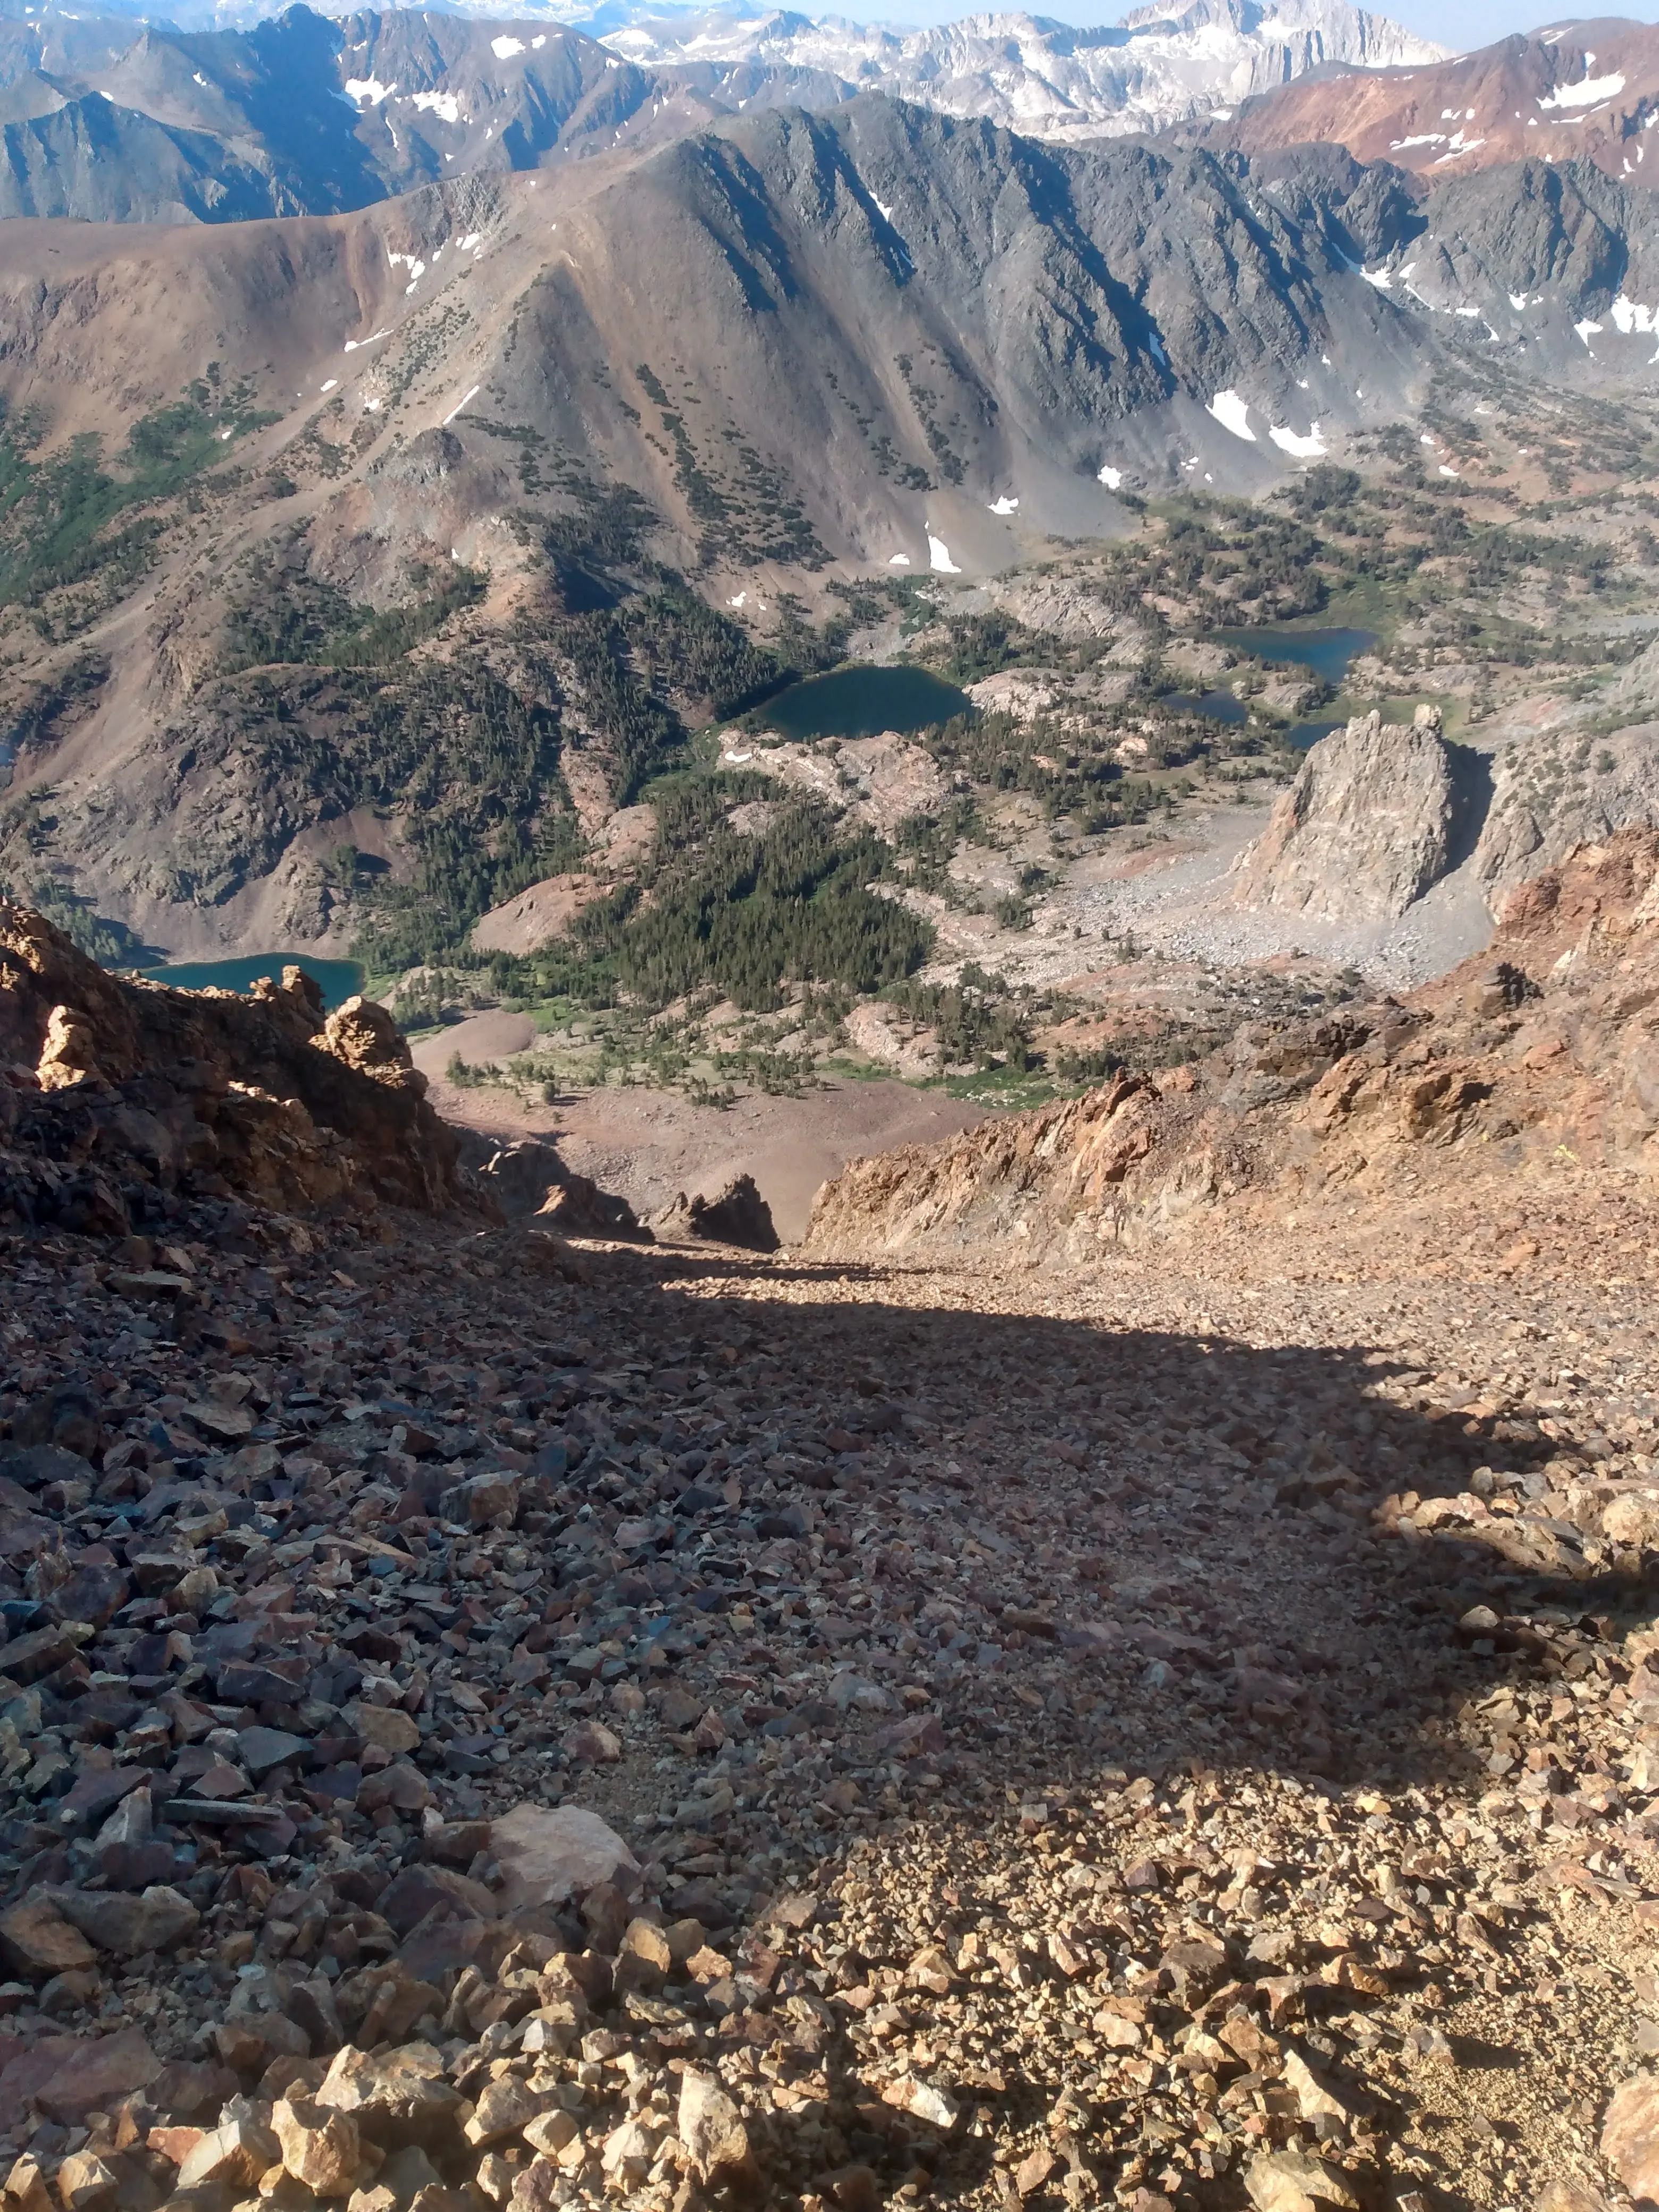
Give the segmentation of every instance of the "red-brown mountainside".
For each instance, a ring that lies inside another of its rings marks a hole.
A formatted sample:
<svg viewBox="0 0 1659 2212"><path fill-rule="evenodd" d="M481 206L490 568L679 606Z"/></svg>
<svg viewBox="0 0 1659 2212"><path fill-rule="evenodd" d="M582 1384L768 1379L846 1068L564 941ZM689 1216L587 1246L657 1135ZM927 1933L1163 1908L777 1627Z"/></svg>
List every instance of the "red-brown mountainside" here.
<svg viewBox="0 0 1659 2212"><path fill-rule="evenodd" d="M434 1212L459 1198L459 1140L424 1098L425 1085L389 1015L374 1002L354 998L325 1019L317 986L296 967L246 997L218 990L193 993L115 977L100 968L38 914L0 901L0 1218L108 1233L144 1226L171 1194L222 1198L242 1194L276 1206L332 1205L360 1196Z"/></svg>
<svg viewBox="0 0 1659 2212"><path fill-rule="evenodd" d="M1513 1193L1564 1164L1602 1173L1652 1175L1659 1156L1659 834L1646 829L1586 848L1514 895L1488 952L1417 993L1297 1025L1246 1027L1204 1064L1151 1077L1127 1075L1084 1097L988 1124L945 1143L855 1162L817 1194L805 1249L827 1257L1013 1242L1015 1250L1082 1255L1110 1245L1263 1220L1312 1231L1306 1208L1326 1208L1346 1227L1502 1184L1491 1218L1507 1218Z"/></svg>
<svg viewBox="0 0 1659 2212"><path fill-rule="evenodd" d="M1510 38L1442 64L1303 80L1246 101L1230 121L1212 125L1206 138L1255 154L1317 142L1340 143L1361 161L1383 160L1437 176L1525 159L1590 160L1612 174L1643 178L1648 131L1659 112L1659 27L1613 18Z"/></svg>

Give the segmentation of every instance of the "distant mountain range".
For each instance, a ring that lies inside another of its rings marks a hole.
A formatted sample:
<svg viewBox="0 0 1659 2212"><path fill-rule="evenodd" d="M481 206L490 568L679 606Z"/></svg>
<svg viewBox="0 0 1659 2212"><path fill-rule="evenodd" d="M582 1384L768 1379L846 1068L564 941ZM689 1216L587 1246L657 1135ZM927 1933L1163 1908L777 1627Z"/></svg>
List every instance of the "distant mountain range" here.
<svg viewBox="0 0 1659 2212"><path fill-rule="evenodd" d="M97 14L23 9L10 0L0 14L0 216L70 216L83 219L215 222L347 210L460 173L534 169L584 152L662 143L726 113L790 105L823 110L872 88L1049 139L1079 140L1229 113L1240 100L1316 70L1431 61L1439 52L1340 0L1290 0L1272 16L1254 0L1198 0L1174 16L1146 9L1119 28L1079 33L1030 16L977 16L935 32L902 33L774 11L757 17L655 10L622 21L612 0L587 21L606 43L532 8L521 16L395 9L329 17L303 6L235 28L221 6L213 28L175 27L111 4Z"/></svg>
<svg viewBox="0 0 1659 2212"><path fill-rule="evenodd" d="M1271 9L1252 0L1193 0L1182 8L1142 7L1115 27L1079 29L1025 15L974 15L938 28L905 32L775 10L757 16L725 9L691 16L664 9L601 33L612 50L644 66L694 71L702 89L736 103L758 95L769 105L784 82L801 104L823 106L854 90L881 90L957 116L981 116L1030 136L1061 140L1152 130L1236 106L1240 100L1323 69L1376 69L1440 60L1445 51L1342 0L1288 0Z"/></svg>

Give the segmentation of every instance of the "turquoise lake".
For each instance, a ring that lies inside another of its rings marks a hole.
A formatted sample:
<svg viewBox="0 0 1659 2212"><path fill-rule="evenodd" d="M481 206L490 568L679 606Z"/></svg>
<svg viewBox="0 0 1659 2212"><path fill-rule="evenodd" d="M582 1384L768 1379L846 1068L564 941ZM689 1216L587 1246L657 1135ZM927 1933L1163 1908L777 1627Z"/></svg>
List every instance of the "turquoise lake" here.
<svg viewBox="0 0 1659 2212"><path fill-rule="evenodd" d="M184 963L141 970L143 979L185 989L222 988L246 994L258 977L268 976L279 982L283 967L296 964L319 983L330 1012L363 989L364 972L358 963L289 952Z"/></svg>

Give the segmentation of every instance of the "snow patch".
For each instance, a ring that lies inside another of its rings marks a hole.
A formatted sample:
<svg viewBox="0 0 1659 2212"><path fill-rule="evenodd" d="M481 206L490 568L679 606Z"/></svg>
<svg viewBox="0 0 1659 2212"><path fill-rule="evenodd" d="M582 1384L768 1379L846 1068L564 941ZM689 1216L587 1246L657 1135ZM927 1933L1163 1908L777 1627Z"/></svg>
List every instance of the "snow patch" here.
<svg viewBox="0 0 1659 2212"><path fill-rule="evenodd" d="M1435 166L1440 166L1462 155L1479 149L1486 143L1484 137L1466 139L1462 129L1448 142L1448 150L1437 158Z"/></svg>
<svg viewBox="0 0 1659 2212"><path fill-rule="evenodd" d="M1300 459L1320 459L1325 456L1328 450L1316 420L1306 435L1298 434L1288 428L1270 427L1269 436L1273 442L1289 455Z"/></svg>
<svg viewBox="0 0 1659 2212"><path fill-rule="evenodd" d="M458 95L453 93L422 92L409 97L417 111L434 113L446 122L454 125L461 120Z"/></svg>
<svg viewBox="0 0 1659 2212"><path fill-rule="evenodd" d="M1362 266L1358 272L1365 282L1379 291L1386 293L1392 289L1392 276L1385 269L1374 271L1366 270Z"/></svg>
<svg viewBox="0 0 1659 2212"><path fill-rule="evenodd" d="M1519 295L1507 295L1511 308L1517 313L1523 312L1527 305L1527 298L1524 292Z"/></svg>
<svg viewBox="0 0 1659 2212"><path fill-rule="evenodd" d="M884 203L872 192L871 196L872 203L884 221L890 224L893 222L894 210L892 206Z"/></svg>
<svg viewBox="0 0 1659 2212"><path fill-rule="evenodd" d="M747 596L746 591L740 591L738 594L728 599L727 605L735 609L741 609L745 603Z"/></svg>
<svg viewBox="0 0 1659 2212"><path fill-rule="evenodd" d="M1621 334L1629 335L1633 331L1651 335L1659 334L1659 322L1656 310L1645 305L1632 301L1622 292L1613 302L1609 311L1614 325Z"/></svg>
<svg viewBox="0 0 1659 2212"><path fill-rule="evenodd" d="M989 511L1000 516L1007 516L1017 511L1020 503L1018 498L1003 495L989 505Z"/></svg>
<svg viewBox="0 0 1659 2212"><path fill-rule="evenodd" d="M475 384L456 404L444 418L441 427L447 427L470 403L482 388L481 385Z"/></svg>
<svg viewBox="0 0 1659 2212"><path fill-rule="evenodd" d="M209 81L199 70L192 73L192 81L204 88L210 88Z"/></svg>
<svg viewBox="0 0 1659 2212"><path fill-rule="evenodd" d="M391 335L390 329L381 329L362 341L354 340L345 342L343 350L348 355L362 347L375 343Z"/></svg>
<svg viewBox="0 0 1659 2212"><path fill-rule="evenodd" d="M1585 107L1616 96L1625 89L1626 77L1621 71L1597 78L1586 76L1578 84L1559 87L1550 95L1540 97L1537 103L1540 110ZM1594 58L1586 54L1586 66Z"/></svg>
<svg viewBox="0 0 1659 2212"><path fill-rule="evenodd" d="M902 567L907 568L911 565L910 556L905 554L900 553L889 557L888 565L891 567Z"/></svg>
<svg viewBox="0 0 1659 2212"><path fill-rule="evenodd" d="M339 380L336 378L330 378L322 383L319 388L321 392L325 394L336 389Z"/></svg>
<svg viewBox="0 0 1659 2212"><path fill-rule="evenodd" d="M961 569L951 558L948 548L943 540L929 532L927 535L931 568L933 572L950 574L962 574Z"/></svg>
<svg viewBox="0 0 1659 2212"><path fill-rule="evenodd" d="M1255 442L1255 434L1248 424L1248 404L1233 388L1217 392L1206 410L1225 428L1245 441Z"/></svg>
<svg viewBox="0 0 1659 2212"><path fill-rule="evenodd" d="M343 88L347 98L359 105L365 102L377 106L384 102L396 88L395 80L390 86L371 76L366 79L346 79Z"/></svg>
<svg viewBox="0 0 1659 2212"><path fill-rule="evenodd" d="M1108 464L1103 464L1097 473L1097 480L1109 490L1115 492L1123 482L1124 471Z"/></svg>
<svg viewBox="0 0 1659 2212"><path fill-rule="evenodd" d="M491 51L498 60L506 60L524 52L526 49L524 41L510 34L502 34L491 40Z"/></svg>
<svg viewBox="0 0 1659 2212"><path fill-rule="evenodd" d="M546 44L546 33L538 33L530 42L532 51L538 51Z"/></svg>
<svg viewBox="0 0 1659 2212"><path fill-rule="evenodd" d="M1601 324L1585 319L1574 325L1574 332L1584 343L1588 351L1591 337L1600 333L1603 327Z"/></svg>

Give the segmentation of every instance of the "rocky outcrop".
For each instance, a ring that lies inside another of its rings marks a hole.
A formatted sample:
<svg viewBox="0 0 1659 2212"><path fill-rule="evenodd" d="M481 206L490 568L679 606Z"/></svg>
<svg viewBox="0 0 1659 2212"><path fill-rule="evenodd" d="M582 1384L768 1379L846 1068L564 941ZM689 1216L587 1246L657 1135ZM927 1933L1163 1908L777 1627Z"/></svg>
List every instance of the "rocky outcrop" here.
<svg viewBox="0 0 1659 2212"><path fill-rule="evenodd" d="M430 1107L403 1037L383 1007L356 997L325 1018L317 985L297 967L259 981L250 996L216 990L186 992L107 974L36 912L0 902L0 1217L110 1231L142 1226L161 1194L245 1195L287 1209L373 1200L433 1212L462 1198L458 1139Z"/></svg>
<svg viewBox="0 0 1659 2212"><path fill-rule="evenodd" d="M1034 1255L1171 1237L1199 1218L1272 1217L1339 1190L1352 1206L1493 1174L1510 1183L1531 1164L1561 1157L1650 1174L1659 1170L1659 831L1635 830L1580 851L1511 896L1489 951L1403 1000L1386 998L1332 1019L1244 1028L1201 1066L1120 1079L1091 1095L994 1122L942 1143L854 1162L817 1194L803 1249L823 1258L1002 1244Z"/></svg>
<svg viewBox="0 0 1659 2212"><path fill-rule="evenodd" d="M1441 738L1439 709L1424 705L1411 726L1386 724L1376 710L1314 744L1292 786L1278 802L1266 831L1240 858L1237 893L1240 904L1303 913L1322 921L1396 919L1455 863L1465 803L1452 752Z"/></svg>
<svg viewBox="0 0 1659 2212"><path fill-rule="evenodd" d="M620 1195L605 1191L591 1179L571 1170L551 1143L529 1137L491 1151L477 1170L509 1221L535 1218L569 1237L651 1243L653 1231L640 1224L630 1203Z"/></svg>
<svg viewBox="0 0 1659 2212"><path fill-rule="evenodd" d="M679 1193L655 1224L658 1233L671 1241L686 1238L719 1243L758 1252L777 1251L780 1243L769 1206L750 1176L745 1173L733 1177L714 1198Z"/></svg>

